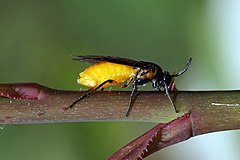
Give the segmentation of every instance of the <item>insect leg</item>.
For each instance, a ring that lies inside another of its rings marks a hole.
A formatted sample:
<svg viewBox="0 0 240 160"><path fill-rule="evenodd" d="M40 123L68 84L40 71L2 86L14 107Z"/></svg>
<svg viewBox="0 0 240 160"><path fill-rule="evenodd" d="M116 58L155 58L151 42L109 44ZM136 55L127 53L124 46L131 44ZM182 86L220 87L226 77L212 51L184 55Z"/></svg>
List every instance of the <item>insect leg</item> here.
<svg viewBox="0 0 240 160"><path fill-rule="evenodd" d="M133 89L130 96L129 107L126 114L126 117L128 117L132 108L134 102L136 97L138 87L137 89L137 85L135 81L133 83Z"/></svg>
<svg viewBox="0 0 240 160"><path fill-rule="evenodd" d="M130 85L129 84L133 81L133 77L132 77L126 82L127 83L123 85L126 87Z"/></svg>
<svg viewBox="0 0 240 160"><path fill-rule="evenodd" d="M106 83L110 83L118 86L123 88L128 86L120 83L119 83L116 81L110 79L108 80L107 80L102 83L96 87L92 89L84 95L80 97L69 106L69 108L73 108L74 105L83 99L88 97L99 89L101 88L101 90L105 89L100 87L104 86Z"/></svg>
<svg viewBox="0 0 240 160"><path fill-rule="evenodd" d="M168 87L166 83L164 83L166 95L167 95L173 107L175 112L178 113L178 112L175 105L170 96L168 91Z"/></svg>
<svg viewBox="0 0 240 160"><path fill-rule="evenodd" d="M123 88L127 87L129 84L123 84L113 80L110 81L112 82L108 82L112 84L120 87Z"/></svg>
<svg viewBox="0 0 240 160"><path fill-rule="evenodd" d="M83 99L88 97L95 92L104 85L109 82L111 82L111 80L106 80L108 81L105 81L101 84L91 90L84 95L80 97L74 102L68 107L71 108L77 103ZM102 89L104 89L103 87Z"/></svg>

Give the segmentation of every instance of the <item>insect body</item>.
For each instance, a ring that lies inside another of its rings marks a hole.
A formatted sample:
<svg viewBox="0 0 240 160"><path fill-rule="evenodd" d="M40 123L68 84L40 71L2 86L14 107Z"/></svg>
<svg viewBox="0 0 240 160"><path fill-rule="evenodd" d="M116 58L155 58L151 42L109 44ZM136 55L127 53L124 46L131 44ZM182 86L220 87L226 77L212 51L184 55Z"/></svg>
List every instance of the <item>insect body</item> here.
<svg viewBox="0 0 240 160"><path fill-rule="evenodd" d="M124 82L128 81L134 78L136 74L137 70L138 69L134 69L134 67L125 65L107 62L99 62L101 63L97 63L90 67L85 70L84 72L80 73L78 81L79 84L82 84L89 87L91 89L90 90L95 88L97 86L101 85L104 81L109 80L113 80L118 83L115 83L117 85L123 86L119 84L119 83ZM112 85L111 83L107 83L100 88L103 88Z"/></svg>
<svg viewBox="0 0 240 160"><path fill-rule="evenodd" d="M79 98L68 107L71 108L77 103L83 99L90 96L91 94L95 92L99 89L103 90L106 86L107 87L111 85L115 85L124 88L128 86L132 81L133 89L130 96L129 107L126 116L129 116L135 98L137 93L138 85L143 85L149 82L151 82L154 89L161 91L165 90L166 94L174 108L175 112L177 112L175 105L172 100L169 94L169 88L174 78L175 77L179 76L185 72L188 68L191 63L192 59L190 58L188 62L184 68L176 74L171 74L166 71L163 72L160 66L151 62L139 61L116 57L106 56L87 55L85 56L74 56L73 60L89 62L94 64L81 73L79 75L78 83L82 84L89 87L89 91L84 95Z"/></svg>

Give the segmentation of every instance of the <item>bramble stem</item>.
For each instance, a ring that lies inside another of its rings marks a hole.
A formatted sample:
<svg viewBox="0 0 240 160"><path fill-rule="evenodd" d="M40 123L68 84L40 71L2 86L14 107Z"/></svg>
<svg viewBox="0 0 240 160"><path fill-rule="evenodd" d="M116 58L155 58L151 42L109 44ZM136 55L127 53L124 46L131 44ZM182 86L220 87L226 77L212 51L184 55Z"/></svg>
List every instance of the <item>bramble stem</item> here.
<svg viewBox="0 0 240 160"><path fill-rule="evenodd" d="M24 83L22 84L0 84L0 96L5 98L0 98L0 123L6 124L29 123L69 122L94 121L130 121L153 122L161 123L170 121L186 113L191 112L191 115L198 120L192 124L197 127L195 130L195 134L210 131L207 128L214 126L218 128L212 128L212 131L239 128L240 114L240 91L177 91L175 102L179 113L176 114L173 110L168 98L164 93L160 93L156 91L150 91L140 92L137 97L129 117L125 116L128 106L130 92L126 91L100 91L76 104L74 108L64 111L64 108L68 107L73 101L86 92L70 91L63 91L52 89L33 83Z"/></svg>
<svg viewBox="0 0 240 160"><path fill-rule="evenodd" d="M178 91L169 95L174 98L175 104L179 112L175 113L170 102L168 97L163 93L155 91L140 92L137 96L130 113L129 118L125 116L128 106L129 99L131 92L125 91L101 91L96 93L74 105L72 109L66 109L78 98L87 92L69 91L64 91L52 89L46 87L35 83L20 83L16 84L0 84L0 124L17 124L22 123L27 124L40 123L63 122L101 121L129 121L152 122L161 123L121 149L108 159L112 160L127 157L143 158L160 149L187 139L193 136L216 131L235 129L240 129L240 91Z"/></svg>

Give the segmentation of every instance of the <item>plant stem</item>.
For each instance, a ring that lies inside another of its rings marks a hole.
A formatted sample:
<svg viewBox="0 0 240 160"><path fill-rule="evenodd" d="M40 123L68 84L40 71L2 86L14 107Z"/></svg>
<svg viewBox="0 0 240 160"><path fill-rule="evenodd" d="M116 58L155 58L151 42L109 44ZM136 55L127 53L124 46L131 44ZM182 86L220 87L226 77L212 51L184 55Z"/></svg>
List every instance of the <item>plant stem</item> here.
<svg viewBox="0 0 240 160"><path fill-rule="evenodd" d="M0 123L7 124L30 123L68 122L95 121L130 121L153 122L161 123L170 121L186 113L191 112L191 116L196 120L193 122L194 134L196 135L211 131L231 129L239 128L240 116L240 91L178 91L175 95L171 94L171 95L176 97L175 102L179 113L175 113L173 110L170 102L163 92L150 91L140 92L137 97L129 117L125 116L128 106L130 92L126 91L100 91L76 104L74 108L66 111L63 109L67 107L81 95L87 92L69 91L63 91L52 89L33 83L24 83L22 84L0 84L0 95L8 98L0 98Z"/></svg>
<svg viewBox="0 0 240 160"><path fill-rule="evenodd" d="M155 122L159 124L112 155L109 159L113 160L118 159L124 159L127 157L133 157L133 159L143 158L165 147L185 140L193 136L216 131L235 129L240 129L240 91L178 91L170 93L175 102L176 107L179 112L175 113L167 96L162 92L150 91L140 92L137 97L129 117L125 116L128 109L129 97L131 92L125 91L100 91L76 104L72 109L66 109L78 98L87 92L69 91L64 91L53 89L34 83L19 83L15 84L0 84L0 123L5 124L25 124L59 122L72 122L95 121L128 121Z"/></svg>

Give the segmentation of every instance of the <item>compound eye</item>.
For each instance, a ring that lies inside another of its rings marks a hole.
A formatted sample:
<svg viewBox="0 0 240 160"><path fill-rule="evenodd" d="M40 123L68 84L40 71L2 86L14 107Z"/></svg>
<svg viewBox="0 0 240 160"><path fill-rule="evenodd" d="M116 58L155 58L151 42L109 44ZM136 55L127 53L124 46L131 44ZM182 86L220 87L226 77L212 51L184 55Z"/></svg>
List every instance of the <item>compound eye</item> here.
<svg viewBox="0 0 240 160"><path fill-rule="evenodd" d="M166 82L171 76L169 72L165 71L163 77L163 81Z"/></svg>
<svg viewBox="0 0 240 160"><path fill-rule="evenodd" d="M163 81L167 84L165 85L169 86L172 80L172 76L169 74L165 74L163 78Z"/></svg>

